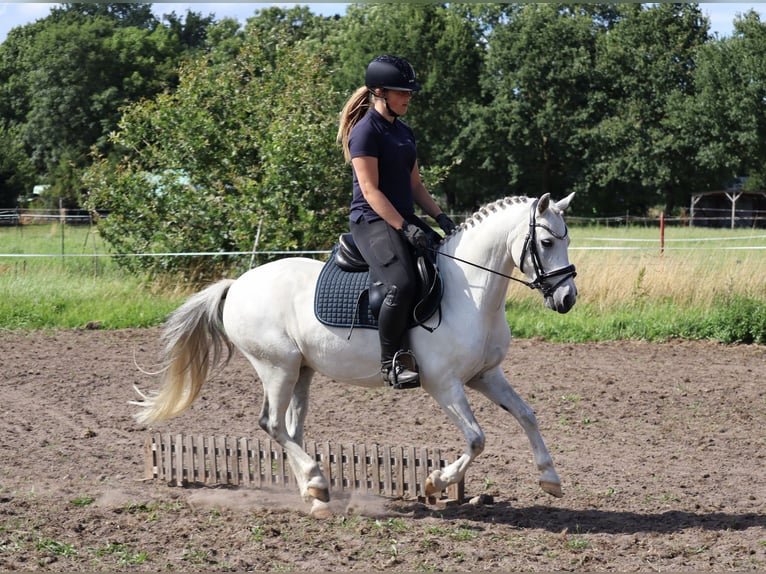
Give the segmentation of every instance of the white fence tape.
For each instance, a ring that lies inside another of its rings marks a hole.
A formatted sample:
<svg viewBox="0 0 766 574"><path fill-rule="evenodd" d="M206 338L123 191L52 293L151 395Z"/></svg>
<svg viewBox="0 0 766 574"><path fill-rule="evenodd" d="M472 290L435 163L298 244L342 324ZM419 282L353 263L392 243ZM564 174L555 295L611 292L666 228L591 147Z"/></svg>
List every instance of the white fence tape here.
<svg viewBox="0 0 766 574"><path fill-rule="evenodd" d="M723 237L719 238L665 238L665 242L693 242L716 241L730 241L756 239L766 239L766 235L755 235L753 236ZM645 242L656 243L659 241L655 238L649 238L645 239L635 238L611 238L590 237L586 238L579 238L580 240L595 241L608 241L631 242Z"/></svg>
<svg viewBox="0 0 766 574"><path fill-rule="evenodd" d="M113 254L105 253L77 254L59 253L37 254L4 254L0 253L0 258L5 257L109 257L161 257L184 256L212 256L235 255L306 255L331 254L330 250L317 250L315 251L241 251L217 252L189 252L173 253L169 252L159 253L129 253Z"/></svg>
<svg viewBox="0 0 766 574"><path fill-rule="evenodd" d="M581 247L571 246L567 250L572 251L655 251L661 248L655 241L655 245L643 247L615 246L585 246ZM704 247L700 246L678 247L671 247L665 246L663 251L700 251L704 250L708 251L725 250L731 251L734 250L766 250L766 245L762 246L714 246Z"/></svg>
<svg viewBox="0 0 766 574"><path fill-rule="evenodd" d="M209 256L232 256L286 255L290 256L309 255L327 255L332 252L328 250L310 250L308 251L238 251L222 252L140 253L122 253L118 254L100 253L82 254L60 253L26 254L13 253L5 254L0 252L0 258L35 258L58 257L85 258L108 257L169 257L192 256L200 257ZM657 241L653 240L653 246L570 246L569 251L657 251L660 247ZM766 245L752 246L712 246L708 247L696 246L678 246L670 247L666 245L663 251L693 251L704 250L713 251L717 250L728 251L734 251L738 250L753 251L766 250ZM621 239L617 241L627 241Z"/></svg>

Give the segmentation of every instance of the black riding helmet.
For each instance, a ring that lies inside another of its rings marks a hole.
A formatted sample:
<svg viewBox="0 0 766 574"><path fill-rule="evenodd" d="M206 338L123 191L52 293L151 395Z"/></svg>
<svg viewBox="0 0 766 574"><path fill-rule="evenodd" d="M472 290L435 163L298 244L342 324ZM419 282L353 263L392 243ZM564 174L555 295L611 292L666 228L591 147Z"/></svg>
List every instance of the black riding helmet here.
<svg viewBox="0 0 766 574"><path fill-rule="evenodd" d="M365 82L366 87L371 91L378 88L406 91L419 91L420 87L416 82L415 70L407 60L401 57L393 55L382 55L372 60L369 64L366 71Z"/></svg>

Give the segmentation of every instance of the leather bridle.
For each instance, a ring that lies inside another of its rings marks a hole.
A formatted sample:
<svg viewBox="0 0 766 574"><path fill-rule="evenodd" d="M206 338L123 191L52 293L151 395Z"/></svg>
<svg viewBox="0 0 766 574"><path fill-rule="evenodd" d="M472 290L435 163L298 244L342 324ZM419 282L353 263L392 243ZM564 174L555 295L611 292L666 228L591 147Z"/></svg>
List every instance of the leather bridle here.
<svg viewBox="0 0 766 574"><path fill-rule="evenodd" d="M518 280L531 288L540 290L544 297L549 297L565 281L576 276L576 269L573 264L547 272L544 271L537 248L536 229L539 227L547 231L558 240L565 240L568 235L568 229L565 224L564 235L559 235L546 225L536 222L536 212L539 199L535 199L531 205L529 230L525 239L519 263L519 269L524 273L524 263L528 251L531 258L535 273L535 279L530 282ZM562 277L552 286L547 284L546 280L557 277Z"/></svg>
<svg viewBox="0 0 766 574"><path fill-rule="evenodd" d="M536 229L539 227L546 230L557 239L564 240L568 235L568 230L566 226L563 235L557 235L549 226L536 222L536 212L539 199L535 199L532 204L530 212L529 229L525 239L518 268L524 273L524 262L528 253L531 257L536 277L531 281L520 279L503 273L430 248L435 253L461 262L520 283L530 288L539 290L545 298L550 297L560 285L567 280L576 276L576 269L573 264L547 272L543 268L538 251L536 237ZM554 285L547 285L546 280L561 277Z"/></svg>

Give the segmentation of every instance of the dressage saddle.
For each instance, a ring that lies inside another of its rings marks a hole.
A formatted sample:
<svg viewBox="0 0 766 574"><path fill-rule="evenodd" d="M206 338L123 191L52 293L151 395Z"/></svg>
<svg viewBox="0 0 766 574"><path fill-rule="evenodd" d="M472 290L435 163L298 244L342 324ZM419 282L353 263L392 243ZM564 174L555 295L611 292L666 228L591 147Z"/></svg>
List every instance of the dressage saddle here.
<svg viewBox="0 0 766 574"><path fill-rule="evenodd" d="M430 318L439 306L442 294L441 278L434 262L429 258L420 254L415 261L418 278L419 297L413 309L413 320L415 324L422 325L422 322ZM363 272L368 271L369 267L355 243L351 233L345 233L340 235L337 249L334 255L335 264L342 270L350 272ZM379 282L375 282L369 285L368 292L370 309L376 319L385 297L385 286Z"/></svg>
<svg viewBox="0 0 766 574"><path fill-rule="evenodd" d="M359 327L376 329L379 312L385 297L385 288L380 282L374 281L369 277L369 268L357 247L350 233L341 235L329 259L324 265L317 282L314 305L316 318L326 325L338 327ZM424 256L416 257L419 295L411 313L409 327L420 326L432 332L438 327L425 326L424 322L432 317L440 307L441 298L443 293L441 277L433 261ZM442 319L439 313L439 324Z"/></svg>

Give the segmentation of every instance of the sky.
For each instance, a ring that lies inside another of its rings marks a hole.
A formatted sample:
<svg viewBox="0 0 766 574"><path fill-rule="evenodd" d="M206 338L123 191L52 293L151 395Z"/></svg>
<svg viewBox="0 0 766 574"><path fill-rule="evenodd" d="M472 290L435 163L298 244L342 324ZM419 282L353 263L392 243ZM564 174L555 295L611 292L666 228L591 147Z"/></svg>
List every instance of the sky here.
<svg viewBox="0 0 766 574"><path fill-rule="evenodd" d="M203 2L185 3L158 3L153 3L153 10L156 16L173 12L180 16L190 9L203 15L214 14L217 20L226 17L235 17L243 22L257 10L273 5L288 7L296 4L287 2L233 3L207 3ZM709 18L711 25L711 32L720 36L729 36L733 31L733 22L737 14L744 14L751 8L760 14L762 21L766 21L766 3L741 3L733 2L711 3L700 3L702 12ZM13 28L46 17L54 4L33 2L15 2L13 3L0 3L0 42L4 41L9 31ZM333 3L329 2L311 3L298 3L309 7L313 13L324 16L328 16L345 13L347 3Z"/></svg>

